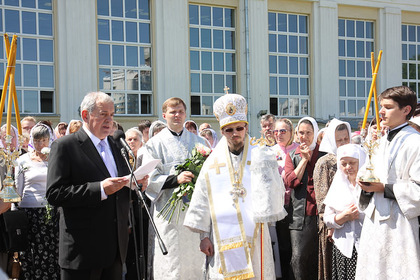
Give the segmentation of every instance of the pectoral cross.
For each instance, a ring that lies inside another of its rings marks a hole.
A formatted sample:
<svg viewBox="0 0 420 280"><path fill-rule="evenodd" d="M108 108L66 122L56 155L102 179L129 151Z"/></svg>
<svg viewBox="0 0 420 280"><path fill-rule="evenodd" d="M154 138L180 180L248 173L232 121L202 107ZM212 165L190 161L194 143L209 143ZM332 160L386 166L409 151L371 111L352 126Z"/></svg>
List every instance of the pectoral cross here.
<svg viewBox="0 0 420 280"><path fill-rule="evenodd" d="M226 94L230 93L228 91L230 88L225 85L224 90L225 94Z"/></svg>
<svg viewBox="0 0 420 280"><path fill-rule="evenodd" d="M244 198L246 197L247 193L246 189L243 186L239 179L239 175L238 172L234 172L234 182L232 185L233 188L232 189L230 192L234 201L238 199L240 197L242 198L242 202L244 202Z"/></svg>
<svg viewBox="0 0 420 280"><path fill-rule="evenodd" d="M217 159L216 157L212 166L211 164L209 168L211 169L215 168L216 170L216 174L220 174L220 167L225 167L226 165L225 163L221 163L219 164Z"/></svg>

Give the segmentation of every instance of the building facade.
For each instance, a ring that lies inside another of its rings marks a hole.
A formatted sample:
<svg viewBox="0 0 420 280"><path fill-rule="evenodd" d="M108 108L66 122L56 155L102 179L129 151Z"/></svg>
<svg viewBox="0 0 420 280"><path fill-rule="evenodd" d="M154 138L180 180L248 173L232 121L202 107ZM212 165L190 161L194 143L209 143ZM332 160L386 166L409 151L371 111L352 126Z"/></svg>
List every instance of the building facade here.
<svg viewBox="0 0 420 280"><path fill-rule="evenodd" d="M224 93L224 87L228 85L230 93L238 93L247 98L251 133L257 136L259 129L259 116L267 112L296 120L310 114L322 123L333 117L349 120L354 126L363 117L372 79L371 51L377 60L379 49L383 51L377 82L378 93L391 86L405 84L420 93L420 0L380 1L345 0L291 1L267 0L74 0L0 0L0 34L19 35L16 74L16 83L21 114L57 122L78 118L78 108L83 97L87 92L101 90L114 96L117 120L126 128L136 125L140 119L161 119L161 104L169 97L175 96L187 101L188 117L198 123L209 122L218 127L212 111L213 102ZM0 79L2 85L6 64L6 56L3 42L0 48Z"/></svg>

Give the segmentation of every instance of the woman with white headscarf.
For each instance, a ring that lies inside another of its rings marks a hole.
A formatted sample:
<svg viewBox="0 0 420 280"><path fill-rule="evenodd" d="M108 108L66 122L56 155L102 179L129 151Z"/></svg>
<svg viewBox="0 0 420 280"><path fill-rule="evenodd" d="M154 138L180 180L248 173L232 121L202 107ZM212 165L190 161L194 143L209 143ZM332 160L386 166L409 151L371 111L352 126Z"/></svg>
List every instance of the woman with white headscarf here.
<svg viewBox="0 0 420 280"><path fill-rule="evenodd" d="M218 140L216 132L211 128L205 128L200 132L200 136L206 139L209 143L211 148L213 148L217 146Z"/></svg>
<svg viewBox="0 0 420 280"><path fill-rule="evenodd" d="M318 244L317 209L313 181L313 173L316 162L321 155L318 150L319 146L316 143L318 130L318 126L315 120L310 117L304 117L298 122L297 129L300 145L286 156L284 184L288 187L292 189L289 209L289 226L292 250L291 263L292 273L295 279L317 279L318 249Z"/></svg>
<svg viewBox="0 0 420 280"><path fill-rule="evenodd" d="M27 250L21 253L20 258L22 266L21 279L60 279L60 268L58 264L58 218L55 211L49 206L45 197L46 193L47 174L49 150L50 145L55 139L55 134L50 126L40 122L31 129L29 146L31 151L23 155L17 160L17 166L15 170L15 174L17 190L23 199L19 204L19 208L24 209L27 214L29 221L29 234L28 232L29 245Z"/></svg>
<svg viewBox="0 0 420 280"><path fill-rule="evenodd" d="M324 221L328 227L335 229L331 239L334 241L332 257L332 279L343 280L348 280L355 279L357 257L357 253L364 215L360 210L358 206L361 192L361 188L356 182L357 173L360 167L364 164L366 156L364 150L358 145L352 144L348 144L338 148L337 153L337 171L335 175L329 191L324 201L325 207Z"/></svg>
<svg viewBox="0 0 420 280"><path fill-rule="evenodd" d="M314 187L319 218L318 225L319 244L318 255L318 280L331 280L331 269L332 245L329 241L329 237L328 230L323 221L324 209L324 201L337 170L337 162L336 158L337 148L350 143L350 138L351 128L349 123L341 121L333 118L325 129L324 136L320 144L319 151L327 154L321 157L316 163L314 171Z"/></svg>

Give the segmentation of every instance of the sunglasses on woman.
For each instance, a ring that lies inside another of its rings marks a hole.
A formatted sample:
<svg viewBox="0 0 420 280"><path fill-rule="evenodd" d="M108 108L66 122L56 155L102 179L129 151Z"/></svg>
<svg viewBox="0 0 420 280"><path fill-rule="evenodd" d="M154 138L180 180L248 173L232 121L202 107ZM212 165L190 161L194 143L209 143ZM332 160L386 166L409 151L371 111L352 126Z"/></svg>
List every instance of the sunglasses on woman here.
<svg viewBox="0 0 420 280"><path fill-rule="evenodd" d="M277 134L278 133L282 134L286 134L287 130L285 129L281 129L279 130L273 130L273 132Z"/></svg>

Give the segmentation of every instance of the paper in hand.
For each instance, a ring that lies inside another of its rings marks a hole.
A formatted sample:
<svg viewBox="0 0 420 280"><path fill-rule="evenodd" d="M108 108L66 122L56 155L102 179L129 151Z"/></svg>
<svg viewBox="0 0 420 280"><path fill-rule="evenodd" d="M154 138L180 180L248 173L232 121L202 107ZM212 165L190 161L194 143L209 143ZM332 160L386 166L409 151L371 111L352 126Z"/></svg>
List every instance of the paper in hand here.
<svg viewBox="0 0 420 280"><path fill-rule="evenodd" d="M134 173L136 180L140 180L141 179L145 176L147 175L155 169L155 167L162 161L159 159L154 159L142 165L134 171ZM131 175L127 175L123 177L129 179Z"/></svg>

